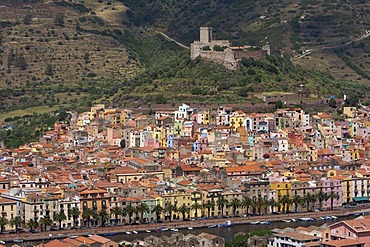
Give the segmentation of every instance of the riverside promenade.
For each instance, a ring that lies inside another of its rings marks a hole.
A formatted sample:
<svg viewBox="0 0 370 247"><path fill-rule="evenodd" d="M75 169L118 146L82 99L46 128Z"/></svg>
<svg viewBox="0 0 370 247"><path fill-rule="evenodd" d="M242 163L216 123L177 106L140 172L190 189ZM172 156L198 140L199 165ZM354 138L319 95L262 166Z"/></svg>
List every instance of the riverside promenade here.
<svg viewBox="0 0 370 247"><path fill-rule="evenodd" d="M26 241L49 240L54 239L79 236L82 235L86 236L92 234L120 233L124 233L128 231L134 231L143 232L147 230L156 231L160 231L161 228L176 228L181 229L189 227L198 228L207 227L211 225L226 223L224 222L229 219L236 225L248 224L253 221L277 221L293 219L297 219L305 217L310 217L314 218L328 216L335 216L340 217L370 212L370 206L365 207L345 208L315 212L302 212L286 214L281 214L277 215L273 214L247 217L237 217L209 219L202 220L186 221L179 220L168 222L133 225L122 225L105 227L101 227L77 229L71 229L52 231L46 231L35 233L31 233L27 232L25 233L9 234L5 233L0 236L0 240L7 242L12 242L16 239Z"/></svg>

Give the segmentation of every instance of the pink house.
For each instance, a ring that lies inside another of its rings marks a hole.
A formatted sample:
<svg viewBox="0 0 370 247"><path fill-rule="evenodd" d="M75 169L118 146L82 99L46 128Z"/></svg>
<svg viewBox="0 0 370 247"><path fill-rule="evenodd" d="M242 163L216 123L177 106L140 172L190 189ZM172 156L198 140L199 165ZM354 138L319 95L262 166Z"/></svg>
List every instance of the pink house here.
<svg viewBox="0 0 370 247"><path fill-rule="evenodd" d="M363 247L370 247L370 218L364 218L363 217L353 220L348 220L335 223L329 226L330 227L330 231L331 239L334 240L340 240L344 239L348 240L352 240L353 242L364 243Z"/></svg>
<svg viewBox="0 0 370 247"><path fill-rule="evenodd" d="M329 178L325 177L320 180L319 185L322 189L323 193L330 195L332 191L333 192L337 194L338 198L329 199L323 202L323 205L322 205L324 209L330 209L332 201L333 201L333 208L337 208L342 206L343 199L343 195L342 182L341 180Z"/></svg>

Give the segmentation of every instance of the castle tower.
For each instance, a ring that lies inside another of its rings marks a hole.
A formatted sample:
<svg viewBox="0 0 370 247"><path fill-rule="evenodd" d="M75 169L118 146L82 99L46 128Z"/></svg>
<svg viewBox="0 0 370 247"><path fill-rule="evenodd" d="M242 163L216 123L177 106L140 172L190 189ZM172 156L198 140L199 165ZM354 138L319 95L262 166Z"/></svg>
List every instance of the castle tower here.
<svg viewBox="0 0 370 247"><path fill-rule="evenodd" d="M212 28L210 27L200 27L200 42L203 43L210 43L212 40Z"/></svg>

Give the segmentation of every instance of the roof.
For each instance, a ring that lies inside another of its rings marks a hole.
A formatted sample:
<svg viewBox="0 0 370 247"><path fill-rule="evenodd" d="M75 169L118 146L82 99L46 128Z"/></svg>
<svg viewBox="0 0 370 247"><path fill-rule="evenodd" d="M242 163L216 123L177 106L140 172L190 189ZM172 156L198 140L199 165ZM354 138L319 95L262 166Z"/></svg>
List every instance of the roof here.
<svg viewBox="0 0 370 247"><path fill-rule="evenodd" d="M90 236L89 238L97 242L102 243L104 244L113 241L107 238L105 238L101 236L97 235L92 235L94 236Z"/></svg>
<svg viewBox="0 0 370 247"><path fill-rule="evenodd" d="M58 240L53 240L43 245L45 247L69 247L71 246Z"/></svg>
<svg viewBox="0 0 370 247"><path fill-rule="evenodd" d="M274 235L282 237L287 237L295 240L304 241L312 241L321 239L321 237L315 236L310 235L297 232L282 232L284 233L279 233Z"/></svg>
<svg viewBox="0 0 370 247"><path fill-rule="evenodd" d="M342 224L346 225L349 229L351 229L355 232L359 233L360 232L370 232L370 219L368 218L361 219L357 218L358 219L351 220L347 220L335 223L331 225L330 224L330 229L334 229L335 228L339 225Z"/></svg>
<svg viewBox="0 0 370 247"><path fill-rule="evenodd" d="M357 240L350 239L343 239L339 240L332 240L325 242L325 245L330 246L340 247L345 246L357 246L366 242Z"/></svg>

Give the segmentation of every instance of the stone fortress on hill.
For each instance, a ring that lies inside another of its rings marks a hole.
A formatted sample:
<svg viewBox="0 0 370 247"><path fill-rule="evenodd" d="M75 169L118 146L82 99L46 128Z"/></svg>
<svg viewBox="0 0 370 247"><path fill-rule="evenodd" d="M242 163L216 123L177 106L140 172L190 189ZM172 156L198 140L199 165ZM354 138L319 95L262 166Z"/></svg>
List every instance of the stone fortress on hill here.
<svg viewBox="0 0 370 247"><path fill-rule="evenodd" d="M221 64L228 69L233 70L237 70L239 67L239 63L242 58L248 58L261 59L265 57L266 55L270 55L271 51L269 43L263 46L262 45L262 49L255 49L255 47L247 46L248 45L240 46L231 46L230 40L213 40L213 29L210 27L200 27L200 40L192 43L190 48L191 52L191 59L194 60L199 57Z"/></svg>

